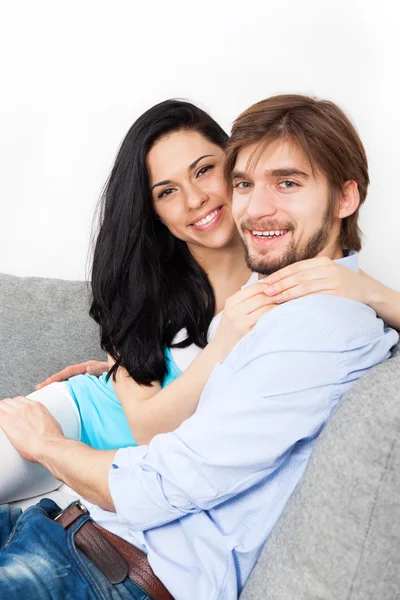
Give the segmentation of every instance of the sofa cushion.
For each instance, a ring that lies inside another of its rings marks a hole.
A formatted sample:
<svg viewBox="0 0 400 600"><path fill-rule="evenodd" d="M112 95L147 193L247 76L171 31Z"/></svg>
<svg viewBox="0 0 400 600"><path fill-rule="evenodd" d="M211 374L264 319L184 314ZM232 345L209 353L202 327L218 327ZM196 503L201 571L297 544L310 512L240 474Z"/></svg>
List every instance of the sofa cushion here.
<svg viewBox="0 0 400 600"><path fill-rule="evenodd" d="M89 301L89 290L86 282L39 278L22 278L9 275L0 274L0 399L10 396L25 395L33 391L35 385L54 373L68 365L90 359L104 359L104 353L100 350L98 327L88 315Z"/></svg>
<svg viewBox="0 0 400 600"><path fill-rule="evenodd" d="M394 356L365 375L346 396L318 440L305 473L267 543L242 595L240 600L394 600L399 598L400 577L400 356L397 348Z"/></svg>

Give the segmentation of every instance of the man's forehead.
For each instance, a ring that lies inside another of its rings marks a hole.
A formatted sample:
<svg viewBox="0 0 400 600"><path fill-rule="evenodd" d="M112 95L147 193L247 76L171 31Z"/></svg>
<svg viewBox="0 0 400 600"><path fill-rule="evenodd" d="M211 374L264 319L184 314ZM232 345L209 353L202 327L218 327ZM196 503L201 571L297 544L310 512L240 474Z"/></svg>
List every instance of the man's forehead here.
<svg viewBox="0 0 400 600"><path fill-rule="evenodd" d="M268 142L262 141L244 147L239 151L235 165L234 170L249 174L259 170L266 171L295 170L300 171L311 177L313 176L313 170L308 158L301 148L294 142L289 140L280 139Z"/></svg>

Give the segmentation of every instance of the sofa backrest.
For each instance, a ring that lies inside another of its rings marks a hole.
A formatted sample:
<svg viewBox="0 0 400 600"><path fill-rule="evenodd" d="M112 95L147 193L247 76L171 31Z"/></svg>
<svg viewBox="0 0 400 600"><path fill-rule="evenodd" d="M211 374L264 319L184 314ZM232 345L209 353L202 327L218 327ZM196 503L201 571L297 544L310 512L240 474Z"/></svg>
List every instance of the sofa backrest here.
<svg viewBox="0 0 400 600"><path fill-rule="evenodd" d="M240 600L394 600L399 598L400 582L400 352L395 356L372 370L360 380L346 397L321 435L311 457L307 470L267 543ZM88 317L89 299L87 283L48 279L28 278L0 275L0 398L32 392L36 384L67 365L93 358L104 359L99 343L98 326Z"/></svg>
<svg viewBox="0 0 400 600"><path fill-rule="evenodd" d="M274 529L241 596L241 600L394 600L400 598L400 355L398 346L393 357L364 375L346 396L318 440L303 478L288 503L283 515Z"/></svg>
<svg viewBox="0 0 400 600"><path fill-rule="evenodd" d="M89 291L86 282L65 281L55 279L33 278L22 278L9 275L0 274L0 399L10 396L25 395L35 390L34 386L55 372L71 364L91 359L104 359L104 354L100 349L98 327L88 315L89 305Z"/></svg>

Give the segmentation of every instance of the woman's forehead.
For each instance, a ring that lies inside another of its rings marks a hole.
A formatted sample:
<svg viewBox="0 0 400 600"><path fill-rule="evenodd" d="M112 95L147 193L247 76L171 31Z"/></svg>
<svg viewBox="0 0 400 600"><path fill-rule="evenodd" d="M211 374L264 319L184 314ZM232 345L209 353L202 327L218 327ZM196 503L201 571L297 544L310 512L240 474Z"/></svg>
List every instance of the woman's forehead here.
<svg viewBox="0 0 400 600"><path fill-rule="evenodd" d="M201 134L195 131L178 131L170 134L162 138L156 142L147 155L147 165L151 179L157 179L172 178L175 173L188 170L191 164L193 164L199 157L207 155L219 156L223 154L223 150L210 141Z"/></svg>

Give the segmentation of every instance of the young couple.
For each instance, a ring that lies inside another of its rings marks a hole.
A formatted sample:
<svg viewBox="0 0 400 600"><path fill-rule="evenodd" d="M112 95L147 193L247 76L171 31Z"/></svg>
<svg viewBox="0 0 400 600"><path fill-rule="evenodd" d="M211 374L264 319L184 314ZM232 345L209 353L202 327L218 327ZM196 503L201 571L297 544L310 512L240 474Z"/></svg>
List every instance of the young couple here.
<svg viewBox="0 0 400 600"><path fill-rule="evenodd" d="M100 325L102 346L108 353L112 379L82 374L44 387L31 398L6 399L0 405L0 426L5 431L0 443L13 467L3 481L14 479L1 499L5 502L48 491L62 481L93 503L90 508L96 527L83 510L74 505L55 522L57 506L48 501L23 513L5 505L0 512L0 596L23 586L30 599L47 593L60 599L72 589L78 598L94 598L100 586L104 597L155 598L170 592L174 598L237 598L270 531L301 476L317 436L345 391L368 369L387 358L398 337L394 331L385 328L373 309L394 326L400 326L400 295L358 272L357 253L361 246L357 212L367 193L368 171L364 149L353 126L334 103L288 94L257 103L236 120L230 139L206 113L187 103L169 100L149 110L132 127L122 145L105 191L101 225L94 254L92 315ZM106 539L131 570L116 580L100 556ZM35 487L19 486L15 473L26 473L29 460L35 470ZM88 530L99 537L95 551L85 546L77 533ZM32 553L41 558L27 572L14 569ZM61 579L53 575L60 564L77 566L73 574ZM137 564L145 564L151 581L142 581L134 571ZM77 370L104 368L104 364L77 365Z"/></svg>

